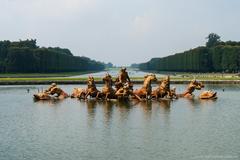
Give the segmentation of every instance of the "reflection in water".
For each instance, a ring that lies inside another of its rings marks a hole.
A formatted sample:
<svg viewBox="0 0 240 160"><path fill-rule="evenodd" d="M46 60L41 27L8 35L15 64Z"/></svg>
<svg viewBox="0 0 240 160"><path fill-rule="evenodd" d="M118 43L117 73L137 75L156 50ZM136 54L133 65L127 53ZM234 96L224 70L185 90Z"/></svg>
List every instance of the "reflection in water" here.
<svg viewBox="0 0 240 160"><path fill-rule="evenodd" d="M92 126L94 121L96 117L96 113L97 107L102 107L103 111L104 115L103 113L104 119L104 123L108 126L112 117L113 107L115 104L115 102L111 101L99 101L92 99L85 101L85 103L87 107L88 116L88 120L89 126Z"/></svg>
<svg viewBox="0 0 240 160"><path fill-rule="evenodd" d="M96 109L97 101L95 100L89 100L84 103L87 105L87 109L88 113L89 116L94 118L94 117L96 113Z"/></svg>
<svg viewBox="0 0 240 160"><path fill-rule="evenodd" d="M142 101L144 102L140 102L139 105L142 109L145 117L147 120L151 119L152 111L152 101Z"/></svg>
<svg viewBox="0 0 240 160"><path fill-rule="evenodd" d="M218 101L217 100L217 99L199 99L199 104L203 106L211 106Z"/></svg>
<svg viewBox="0 0 240 160"><path fill-rule="evenodd" d="M61 103L65 100L61 99L63 100L58 99L44 100L37 100L33 99L34 102L41 105L38 106L41 106L43 104L48 104L50 106L54 106L52 107L59 106L57 105Z"/></svg>
<svg viewBox="0 0 240 160"><path fill-rule="evenodd" d="M169 124L169 121L170 109L172 101L170 100L163 100L159 102L160 106L161 113L164 113L162 114L164 118L165 121L166 119L166 123Z"/></svg>
<svg viewBox="0 0 240 160"><path fill-rule="evenodd" d="M128 100L120 100L122 101L117 101L116 104L117 107L119 112L121 122L122 121L123 121L127 120L130 112L130 110L133 106L132 102Z"/></svg>
<svg viewBox="0 0 240 160"><path fill-rule="evenodd" d="M152 110L152 101L142 101L144 102L140 102L139 104L145 112L148 112Z"/></svg>
<svg viewBox="0 0 240 160"><path fill-rule="evenodd" d="M114 103L111 101L103 101L102 103L103 107L104 117L104 121L107 127L108 126L109 126L110 121L111 121L113 109Z"/></svg>
<svg viewBox="0 0 240 160"><path fill-rule="evenodd" d="M95 100L89 100L85 102L86 106L87 106L87 110L88 116L87 115L88 119L88 126L91 126L92 128L93 124L93 123L95 119L96 113L96 109L97 101Z"/></svg>
<svg viewBox="0 0 240 160"><path fill-rule="evenodd" d="M116 102L116 104L118 107L123 108L123 107L127 109L128 111L132 106L133 108L133 105L130 100L120 100Z"/></svg>
<svg viewBox="0 0 240 160"><path fill-rule="evenodd" d="M187 100L188 104L187 106L193 111L197 108L204 106L209 106L213 105L216 101L216 99L195 99L197 98L193 99L187 99L186 97L186 102Z"/></svg>
<svg viewBox="0 0 240 160"><path fill-rule="evenodd" d="M188 105L187 106L193 111L198 107L200 103L198 102L200 101L193 99L195 98L185 98L188 103Z"/></svg>
<svg viewBox="0 0 240 160"><path fill-rule="evenodd" d="M167 110L169 110L171 105L171 102L173 101L169 100L161 100L159 103L161 107Z"/></svg>

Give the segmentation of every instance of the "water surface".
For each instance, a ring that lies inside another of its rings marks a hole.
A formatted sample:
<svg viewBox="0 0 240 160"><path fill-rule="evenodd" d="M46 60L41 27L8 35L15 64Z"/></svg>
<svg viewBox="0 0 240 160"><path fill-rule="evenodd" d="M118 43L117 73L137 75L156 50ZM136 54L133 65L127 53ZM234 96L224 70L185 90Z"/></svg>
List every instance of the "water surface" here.
<svg viewBox="0 0 240 160"><path fill-rule="evenodd" d="M94 73L82 74L84 75L71 76L71 78L85 78L89 76L90 75L94 77L98 77L99 78L104 77L106 73L109 73L111 76L116 77L118 76L120 69L121 68L114 68L114 69L103 71ZM131 79L131 77L144 77L145 75L150 73L151 72L146 72L138 70L139 69L131 68L127 68L127 71ZM157 73L156 76L158 77L162 77L166 75L162 74Z"/></svg>
<svg viewBox="0 0 240 160"><path fill-rule="evenodd" d="M182 99L174 101L165 101L139 102L135 101L127 102L119 102L115 101L107 102L97 102L93 100L85 101L80 101L76 99L68 99L61 101L33 102L32 94L36 92L38 88L46 88L46 86L0 86L0 159L7 160L23 160L27 159L36 160L47 160L45 159L58 160L95 159L102 160L121 159L126 160L139 159L137 160L154 159L182 160L191 159L240 159L240 123L239 86L208 85L206 89L214 89L218 92L219 99L215 101L210 100L204 101L197 99L197 96L194 100ZM80 86L70 85L63 86L63 88L70 93L73 88ZM181 85L177 85L178 92L182 92L186 86ZM30 89L30 93L27 93L27 89ZM196 91L196 96L200 93Z"/></svg>

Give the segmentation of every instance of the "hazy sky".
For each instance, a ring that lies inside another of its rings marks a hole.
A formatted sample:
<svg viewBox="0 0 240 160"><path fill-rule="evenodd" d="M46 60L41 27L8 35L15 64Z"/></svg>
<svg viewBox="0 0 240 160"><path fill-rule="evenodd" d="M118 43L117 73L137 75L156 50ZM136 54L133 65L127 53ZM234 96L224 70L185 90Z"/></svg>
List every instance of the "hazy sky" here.
<svg viewBox="0 0 240 160"><path fill-rule="evenodd" d="M37 40L39 46L57 46L70 49L74 55L86 56L98 60L106 62L111 62L117 65L125 65L147 61L153 57L160 57L179 52L205 44L205 38L210 32L214 32L220 35L223 40L240 40L240 0L0 0L0 40L11 40L28 39L32 38Z"/></svg>

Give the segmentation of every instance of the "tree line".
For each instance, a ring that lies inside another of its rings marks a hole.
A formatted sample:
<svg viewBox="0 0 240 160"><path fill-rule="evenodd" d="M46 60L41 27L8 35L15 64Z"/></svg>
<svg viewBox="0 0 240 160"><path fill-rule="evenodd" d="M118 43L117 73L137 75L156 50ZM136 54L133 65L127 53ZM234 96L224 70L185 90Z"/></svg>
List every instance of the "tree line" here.
<svg viewBox="0 0 240 160"><path fill-rule="evenodd" d="M67 49L56 47L55 48L51 47L46 48L37 46L35 38L30 40L26 40L22 41L22 40L14 42L8 41L0 41L0 73L45 73L62 72L85 71L90 71L102 70L105 68L105 64L101 62L96 61L86 57L74 56L69 49Z"/></svg>
<svg viewBox="0 0 240 160"><path fill-rule="evenodd" d="M210 33L207 38L208 40L206 46L202 46L180 53L179 53L165 57L159 58L152 58L149 62L139 64L139 68L142 70L168 71L187 72L240 72L240 42L231 41L223 42L220 40L220 36L214 33Z"/></svg>

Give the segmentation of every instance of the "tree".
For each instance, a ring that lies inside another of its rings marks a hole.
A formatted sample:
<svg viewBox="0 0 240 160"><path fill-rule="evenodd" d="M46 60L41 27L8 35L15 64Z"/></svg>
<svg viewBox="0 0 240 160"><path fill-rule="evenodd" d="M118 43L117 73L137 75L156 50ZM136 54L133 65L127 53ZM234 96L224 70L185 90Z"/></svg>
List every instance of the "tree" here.
<svg viewBox="0 0 240 160"><path fill-rule="evenodd" d="M0 41L0 73L7 72L17 72L21 73L32 72L64 72L71 71L102 70L105 68L104 63L93 60L87 57L74 56L69 49L67 49L56 47L52 48L52 47L47 48L43 47L38 47L36 44L36 40L30 39L32 40L26 40L22 41L22 40L14 42L6 41Z"/></svg>
<svg viewBox="0 0 240 160"><path fill-rule="evenodd" d="M222 38L220 36L214 33L211 33L205 38L209 40L206 42L206 46L208 47L212 47L217 45L217 44L221 42L220 38Z"/></svg>
<svg viewBox="0 0 240 160"><path fill-rule="evenodd" d="M108 68L112 68L113 66L114 65L110 62L109 61L106 65L105 63L105 67Z"/></svg>

